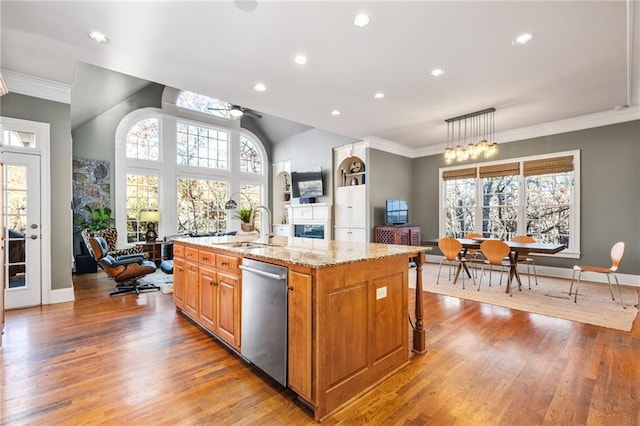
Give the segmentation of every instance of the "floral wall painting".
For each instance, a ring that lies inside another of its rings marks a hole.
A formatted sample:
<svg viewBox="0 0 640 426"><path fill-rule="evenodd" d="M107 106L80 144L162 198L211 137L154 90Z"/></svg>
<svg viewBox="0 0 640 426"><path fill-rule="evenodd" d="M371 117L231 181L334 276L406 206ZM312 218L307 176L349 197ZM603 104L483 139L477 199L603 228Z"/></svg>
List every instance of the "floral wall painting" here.
<svg viewBox="0 0 640 426"><path fill-rule="evenodd" d="M73 198L72 205L74 220L74 233L82 231L79 224L83 222L83 218L86 220L90 219L89 213L84 207L89 205L92 209L99 208L110 208L110 162L101 160L77 159L73 159Z"/></svg>

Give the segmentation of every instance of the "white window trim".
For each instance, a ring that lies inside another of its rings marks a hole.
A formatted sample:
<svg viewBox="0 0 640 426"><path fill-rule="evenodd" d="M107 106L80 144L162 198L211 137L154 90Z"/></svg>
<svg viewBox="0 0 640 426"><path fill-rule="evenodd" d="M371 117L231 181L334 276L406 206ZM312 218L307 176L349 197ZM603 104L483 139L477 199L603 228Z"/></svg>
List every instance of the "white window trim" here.
<svg viewBox="0 0 640 426"><path fill-rule="evenodd" d="M180 90L167 87L163 92L162 109L154 108L144 108L133 111L125 116L118 125L115 136L115 182L113 209L115 216L119 247L132 246L127 242L126 215L126 195L124 189L126 185L126 173L159 174L159 209L163 217L158 230L158 236L177 234L177 221L169 219L177 217L177 177L191 177L201 179L227 181L230 196L239 191L242 184L260 185L262 189L261 196L261 204L268 205L268 158L266 149L258 137L249 130L241 128L238 120L226 119L181 108L174 105ZM229 160L228 169L212 169L178 165L176 158L176 131L178 121L207 126L229 132ZM131 127L137 122L146 118L158 118L160 122L160 156L158 161L141 160L126 158L126 137ZM261 174L240 172L240 138L241 134L253 142L263 158ZM228 214L229 229L234 230L240 229L240 220ZM266 216L262 215L261 229L269 229Z"/></svg>
<svg viewBox="0 0 640 426"><path fill-rule="evenodd" d="M566 156L573 156L574 170L574 181L572 193L572 216L570 234L570 242L571 250L567 249L552 256L556 257L571 258L577 259L581 257L580 230L581 203L580 199L581 189L581 171L580 150L572 150L570 151L558 152L494 161L467 164L440 168L439 173L439 233L440 237L444 236L446 231L446 225L444 216L445 196L443 174L446 171L462 169L473 167L479 168L485 166L517 162L520 162L520 173L519 196L521 201L518 211L518 233L524 233L524 223L520 218L524 217L525 186L522 165L524 161L536 160ZM481 203L476 203L476 229L482 229L480 223L482 216L481 211L482 207ZM476 200L482 200L482 185L478 184L476 187ZM481 177L475 178L480 182Z"/></svg>

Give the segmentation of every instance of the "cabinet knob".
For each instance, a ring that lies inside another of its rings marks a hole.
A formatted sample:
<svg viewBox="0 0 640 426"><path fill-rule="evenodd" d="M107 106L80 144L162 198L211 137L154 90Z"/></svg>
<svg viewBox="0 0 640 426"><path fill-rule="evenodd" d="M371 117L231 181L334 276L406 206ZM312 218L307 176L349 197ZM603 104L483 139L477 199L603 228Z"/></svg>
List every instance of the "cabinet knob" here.
<svg viewBox="0 0 640 426"><path fill-rule="evenodd" d="M294 291L294 288L292 286L288 286L288 291Z"/></svg>
<svg viewBox="0 0 640 426"><path fill-rule="evenodd" d="M214 281L212 280L210 283L211 286L217 286L218 284Z"/></svg>
<svg viewBox="0 0 640 426"><path fill-rule="evenodd" d="M223 266L227 266L230 264L227 262L222 262L221 265Z"/></svg>

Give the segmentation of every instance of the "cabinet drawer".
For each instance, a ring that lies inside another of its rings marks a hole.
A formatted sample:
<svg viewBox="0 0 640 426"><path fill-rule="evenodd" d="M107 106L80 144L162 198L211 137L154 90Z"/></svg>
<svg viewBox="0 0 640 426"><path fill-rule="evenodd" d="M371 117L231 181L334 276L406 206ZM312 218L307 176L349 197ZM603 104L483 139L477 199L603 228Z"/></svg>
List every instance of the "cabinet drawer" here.
<svg viewBox="0 0 640 426"><path fill-rule="evenodd" d="M274 225L273 227L273 231L276 236L286 236L286 237L290 236L290 226L288 225Z"/></svg>
<svg viewBox="0 0 640 426"><path fill-rule="evenodd" d="M228 256L220 254L217 254L215 258L216 264L216 268L220 270L231 272L234 274L238 274L238 268L240 261L240 259L236 257Z"/></svg>
<svg viewBox="0 0 640 426"><path fill-rule="evenodd" d="M209 251L204 250L200 250L199 253L199 257L198 259L199 263L211 266L216 266L216 254Z"/></svg>
<svg viewBox="0 0 640 426"><path fill-rule="evenodd" d="M184 253L185 247L181 245L175 244L174 243L173 249L173 253L174 257L184 257L185 254Z"/></svg>
<svg viewBox="0 0 640 426"><path fill-rule="evenodd" d="M185 259L193 261L198 261L198 250L194 248L189 247L185 247L184 250L184 255Z"/></svg>

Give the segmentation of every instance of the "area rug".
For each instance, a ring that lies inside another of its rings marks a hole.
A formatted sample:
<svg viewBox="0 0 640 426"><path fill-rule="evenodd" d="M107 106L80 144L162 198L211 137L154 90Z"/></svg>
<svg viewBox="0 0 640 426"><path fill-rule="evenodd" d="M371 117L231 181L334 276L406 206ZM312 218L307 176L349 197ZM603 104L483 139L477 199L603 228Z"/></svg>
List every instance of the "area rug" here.
<svg viewBox="0 0 640 426"><path fill-rule="evenodd" d="M169 294L173 293L173 275L169 274L165 274L164 272L158 270L152 274L147 275L141 278L139 281L142 284L150 284L155 285L160 287L163 294Z"/></svg>
<svg viewBox="0 0 640 426"><path fill-rule="evenodd" d="M538 276L538 285L536 286L532 276L531 290L528 289L527 275L521 273L522 291L514 287L512 298L505 291L506 273L501 287L498 283L499 273L494 272L492 278L492 286L488 287L488 274L483 277L480 292L469 277L465 281L465 288L463 291L461 279L455 284L448 280L448 266L443 266L439 284L435 284L439 265L428 263L423 268L423 290L430 292L544 315L625 331L631 331L634 320L637 316L638 292L636 288L622 286L622 293L626 310L622 308L617 287L613 286L615 301L611 299L608 284L581 281L577 303L574 303L573 295L569 296L570 280L543 276ZM412 268L410 274L410 285L415 286L415 268Z"/></svg>

